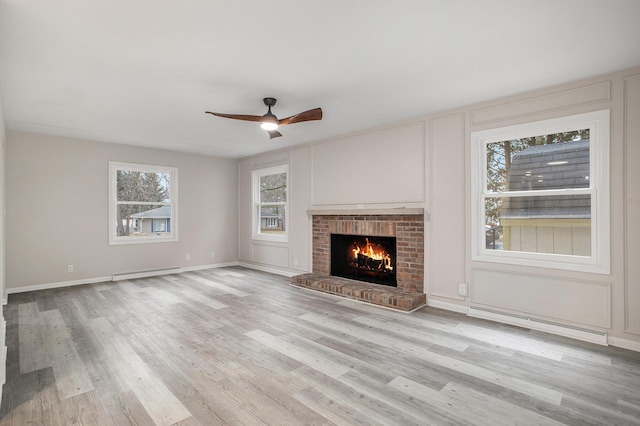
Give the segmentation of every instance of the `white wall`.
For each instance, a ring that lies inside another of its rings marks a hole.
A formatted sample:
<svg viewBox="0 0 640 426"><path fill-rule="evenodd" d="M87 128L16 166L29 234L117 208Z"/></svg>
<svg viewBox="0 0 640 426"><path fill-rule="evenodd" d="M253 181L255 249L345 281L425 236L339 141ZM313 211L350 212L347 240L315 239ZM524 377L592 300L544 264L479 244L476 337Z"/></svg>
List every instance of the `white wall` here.
<svg viewBox="0 0 640 426"><path fill-rule="evenodd" d="M335 208L424 207L426 211L425 260L425 287L430 305L465 312L470 306L535 317L544 320L608 332L609 343L640 350L640 246L640 132L640 68L444 112L414 121L358 134L244 159L239 162L240 260L244 263L289 274L310 271L311 232L306 209ZM612 273L607 275L524 267L471 261L470 236L470 132L610 108L611 114L611 245ZM288 163L292 171L290 199L292 222L289 243L267 244L251 240L251 170L265 166ZM469 282L469 297L458 296L458 282Z"/></svg>
<svg viewBox="0 0 640 426"><path fill-rule="evenodd" d="M0 93L0 298L3 302L0 305L0 403L1 401L2 386L5 382L6 374L5 340L6 334L6 323L3 316L3 306L7 300L5 284L5 217L4 213L5 209L5 170L6 160L5 162L6 144L5 125L2 98Z"/></svg>
<svg viewBox="0 0 640 426"><path fill-rule="evenodd" d="M237 261L237 161L233 160L112 144L8 131L7 135L6 166L6 266L6 284L10 292L43 286L84 282L108 277L115 273L133 272L173 267L194 268ZM108 161L117 161L172 166L179 168L179 242L109 246L108 239ZM74 265L74 273L66 272L69 264ZM213 250L215 258L209 256Z"/></svg>
<svg viewBox="0 0 640 426"><path fill-rule="evenodd" d="M6 135L2 100L1 94L0 95L0 297L6 304L5 271L5 190L6 151ZM0 307L0 314L2 312Z"/></svg>

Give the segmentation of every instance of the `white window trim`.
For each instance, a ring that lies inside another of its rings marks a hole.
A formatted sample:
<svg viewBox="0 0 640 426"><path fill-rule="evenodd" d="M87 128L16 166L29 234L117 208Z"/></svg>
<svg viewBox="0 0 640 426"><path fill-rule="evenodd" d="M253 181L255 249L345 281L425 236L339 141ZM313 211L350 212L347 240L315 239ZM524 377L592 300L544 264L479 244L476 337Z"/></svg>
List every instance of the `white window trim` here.
<svg viewBox="0 0 640 426"><path fill-rule="evenodd" d="M610 112L608 109L581 114L481 131L471 132L471 226L472 260L488 262L606 274L610 274L610 171L609 166L610 150ZM490 143L540 135L557 133L586 128L590 128L590 187L586 189L535 191L527 191L523 196L560 194L569 192L573 194L588 193L592 195L591 234L591 256L579 256L555 254L490 250L485 248L485 220L484 199L486 193L486 145Z"/></svg>
<svg viewBox="0 0 640 426"><path fill-rule="evenodd" d="M289 226L289 168L287 164L265 168L257 169L252 171L252 239L257 240L265 241L288 242ZM265 234L260 232L259 216L258 213L260 202L260 193L259 186L261 177L281 173L286 173L286 178L287 192L285 206L285 231L283 235Z"/></svg>
<svg viewBox="0 0 640 426"><path fill-rule="evenodd" d="M178 168L172 167L110 161L109 164L109 245L138 244L168 242L178 241ZM161 173L170 175L170 184L171 226L171 231L167 233L163 233L159 235L154 234L146 236L116 236L117 216L116 212L117 182L117 170L131 170L149 173Z"/></svg>

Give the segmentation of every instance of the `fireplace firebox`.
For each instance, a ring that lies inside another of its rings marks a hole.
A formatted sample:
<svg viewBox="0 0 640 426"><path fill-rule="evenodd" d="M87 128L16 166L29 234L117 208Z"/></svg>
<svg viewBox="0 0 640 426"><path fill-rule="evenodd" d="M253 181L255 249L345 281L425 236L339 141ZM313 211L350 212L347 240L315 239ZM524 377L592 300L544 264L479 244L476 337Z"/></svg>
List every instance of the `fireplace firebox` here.
<svg viewBox="0 0 640 426"><path fill-rule="evenodd" d="M390 286L397 287L396 270L396 237L369 236L357 235L331 234L330 263L330 271L331 275Z"/></svg>

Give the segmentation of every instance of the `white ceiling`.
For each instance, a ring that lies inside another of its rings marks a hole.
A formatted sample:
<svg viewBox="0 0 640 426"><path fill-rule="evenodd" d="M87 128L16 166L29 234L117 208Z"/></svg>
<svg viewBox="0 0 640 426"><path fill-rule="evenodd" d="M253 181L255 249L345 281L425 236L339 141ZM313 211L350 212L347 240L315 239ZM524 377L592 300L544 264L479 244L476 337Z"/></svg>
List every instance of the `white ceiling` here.
<svg viewBox="0 0 640 426"><path fill-rule="evenodd" d="M64 0L54 1L0 0L0 89L7 129L229 157L241 157L363 130L461 106L640 65L640 1L636 0L246 0L155 0ZM323 108L324 120L282 127L283 137L272 140L254 123L219 118L203 113L208 111L261 115L266 111L261 99L267 95L279 99L273 112L281 118L319 106Z"/></svg>

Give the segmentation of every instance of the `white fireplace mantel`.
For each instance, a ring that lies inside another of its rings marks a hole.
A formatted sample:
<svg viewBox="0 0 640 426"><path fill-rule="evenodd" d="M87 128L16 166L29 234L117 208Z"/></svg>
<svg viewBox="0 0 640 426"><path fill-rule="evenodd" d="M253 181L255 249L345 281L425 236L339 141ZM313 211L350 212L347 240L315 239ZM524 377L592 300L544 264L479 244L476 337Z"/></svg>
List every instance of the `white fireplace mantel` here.
<svg viewBox="0 0 640 426"><path fill-rule="evenodd" d="M349 216L353 215L362 216L383 215L387 216L392 215L424 215L424 208L378 208L376 209L331 209L309 210L306 211L307 215L312 216Z"/></svg>

